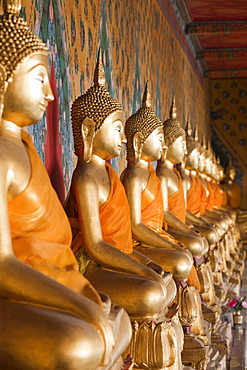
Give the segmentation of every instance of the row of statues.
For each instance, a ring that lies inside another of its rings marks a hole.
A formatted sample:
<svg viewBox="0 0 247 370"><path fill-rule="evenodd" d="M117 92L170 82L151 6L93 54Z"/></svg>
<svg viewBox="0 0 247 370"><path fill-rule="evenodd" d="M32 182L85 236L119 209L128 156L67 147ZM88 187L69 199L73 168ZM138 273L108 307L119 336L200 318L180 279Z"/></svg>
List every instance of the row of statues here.
<svg viewBox="0 0 247 370"><path fill-rule="evenodd" d="M186 368L206 369L212 356L212 349L217 347L219 353L227 354L227 339L222 336L221 308L230 290L237 293L243 268L244 253L240 247L235 211L227 205L227 189L220 186L223 170L210 149L199 143L197 130L193 136L189 121L185 132L178 121L174 97L169 118L163 123L152 109L149 90L146 83L141 108L124 122L123 107L107 92L100 51L96 65L93 86L73 102L71 113L75 153L78 159L64 210L51 184L30 137L23 128L36 123L41 119L49 102L54 100L48 77L47 49L41 40L29 30L25 21L19 17L20 0L3 0L4 14L0 16L0 164L0 229L0 305L1 315L0 364L5 369L103 369L126 370L131 367L142 369L182 370ZM119 178L108 162L120 154L124 143L127 148L127 166ZM156 172L153 166L157 162Z"/></svg>

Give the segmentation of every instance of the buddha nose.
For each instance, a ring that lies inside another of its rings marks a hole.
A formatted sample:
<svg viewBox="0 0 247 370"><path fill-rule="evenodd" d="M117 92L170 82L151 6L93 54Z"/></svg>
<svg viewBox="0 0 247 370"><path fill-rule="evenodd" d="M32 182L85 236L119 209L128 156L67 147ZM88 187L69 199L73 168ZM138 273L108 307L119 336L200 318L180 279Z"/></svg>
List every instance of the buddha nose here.
<svg viewBox="0 0 247 370"><path fill-rule="evenodd" d="M164 137L162 144L162 148L165 149L169 148L168 147L168 142L166 138Z"/></svg>
<svg viewBox="0 0 247 370"><path fill-rule="evenodd" d="M127 142L127 141L124 131L123 131L121 136L121 140L122 144L126 144Z"/></svg>
<svg viewBox="0 0 247 370"><path fill-rule="evenodd" d="M48 101L49 102L54 100L54 96L50 85L49 81L47 81L45 89L45 97L46 101Z"/></svg>

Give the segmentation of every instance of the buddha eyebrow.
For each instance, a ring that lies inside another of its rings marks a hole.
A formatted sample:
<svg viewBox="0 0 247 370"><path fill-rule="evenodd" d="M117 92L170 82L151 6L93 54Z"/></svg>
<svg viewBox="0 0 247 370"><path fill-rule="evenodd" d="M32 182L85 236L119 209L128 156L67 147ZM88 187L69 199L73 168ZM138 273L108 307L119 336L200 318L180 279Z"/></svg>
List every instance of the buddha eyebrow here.
<svg viewBox="0 0 247 370"><path fill-rule="evenodd" d="M36 68L41 66L45 68L46 71L46 67L45 64L41 63L39 63L33 66L29 69L29 72Z"/></svg>

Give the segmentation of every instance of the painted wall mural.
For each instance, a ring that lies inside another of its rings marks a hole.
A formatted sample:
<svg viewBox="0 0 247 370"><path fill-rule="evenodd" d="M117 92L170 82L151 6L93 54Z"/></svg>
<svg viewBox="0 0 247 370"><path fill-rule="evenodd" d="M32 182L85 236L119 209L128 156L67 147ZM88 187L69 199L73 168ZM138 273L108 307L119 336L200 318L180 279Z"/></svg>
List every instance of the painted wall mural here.
<svg viewBox="0 0 247 370"><path fill-rule="evenodd" d="M91 86L98 48L102 47L107 82L110 93L122 103L126 114L126 118L140 107L142 94L146 80L148 79L154 107L158 116L163 120L167 118L174 93L178 110L178 117L184 127L189 112L192 124L199 123L200 131L208 133L209 111L208 98L208 83L195 73L190 60L188 60L182 44L177 40L172 28L172 23L177 30L180 25L174 23L175 16L168 21L166 17L172 14L171 4L168 12L163 12L166 1L162 3L163 9L159 6L160 1L152 0L41 0L22 0L22 13L31 27L48 45L50 52L50 63L54 63L57 90L59 101L59 133L62 146L62 160L66 189L68 189L74 165L73 146L70 119L70 107L73 100ZM30 132L34 138L35 146L44 161L44 148L47 126L45 117L42 122L30 128ZM125 168L125 153L121 157L113 161L113 165L119 173Z"/></svg>
<svg viewBox="0 0 247 370"><path fill-rule="evenodd" d="M212 134L213 144L214 148L220 157L223 165L227 167L230 156L232 158L233 164L237 171L237 175L236 182L241 186L246 185L247 173L247 79L228 79L226 80L212 80L210 89L211 93L211 114ZM244 197L245 203L247 198L247 190L244 186Z"/></svg>

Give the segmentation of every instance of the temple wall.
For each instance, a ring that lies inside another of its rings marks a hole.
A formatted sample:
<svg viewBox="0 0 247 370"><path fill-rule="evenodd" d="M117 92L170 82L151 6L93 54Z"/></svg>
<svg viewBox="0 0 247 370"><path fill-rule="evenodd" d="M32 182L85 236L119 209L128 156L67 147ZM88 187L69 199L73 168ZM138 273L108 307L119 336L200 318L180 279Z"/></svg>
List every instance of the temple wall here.
<svg viewBox="0 0 247 370"><path fill-rule="evenodd" d="M225 80L211 80L210 87L211 119L213 145L214 149L221 159L222 164L227 167L230 156L237 173L236 181L242 188L242 208L247 207L247 123L247 79L227 79Z"/></svg>
<svg viewBox="0 0 247 370"><path fill-rule="evenodd" d="M173 95L175 94L178 111L178 117L184 127L189 112L192 126L199 122L200 133L205 132L209 138L209 118L208 81L203 78L188 40L182 30L181 26L177 20L177 13L172 0L121 0L22 0L22 13L32 28L48 45L50 52L50 61L54 63L57 90L59 102L59 115L58 120L60 141L62 148L62 165L67 190L69 185L74 164L73 151L73 144L70 120L70 108L72 101L92 85L93 75L98 47L102 47L107 82L110 93L122 103L127 117L140 107L142 94L146 80L148 80L154 108L158 116L163 120L167 119ZM45 159L44 151L47 132L46 118L29 129L34 139L36 147L43 160ZM124 152L121 157L113 162L114 167L120 173L126 165Z"/></svg>

